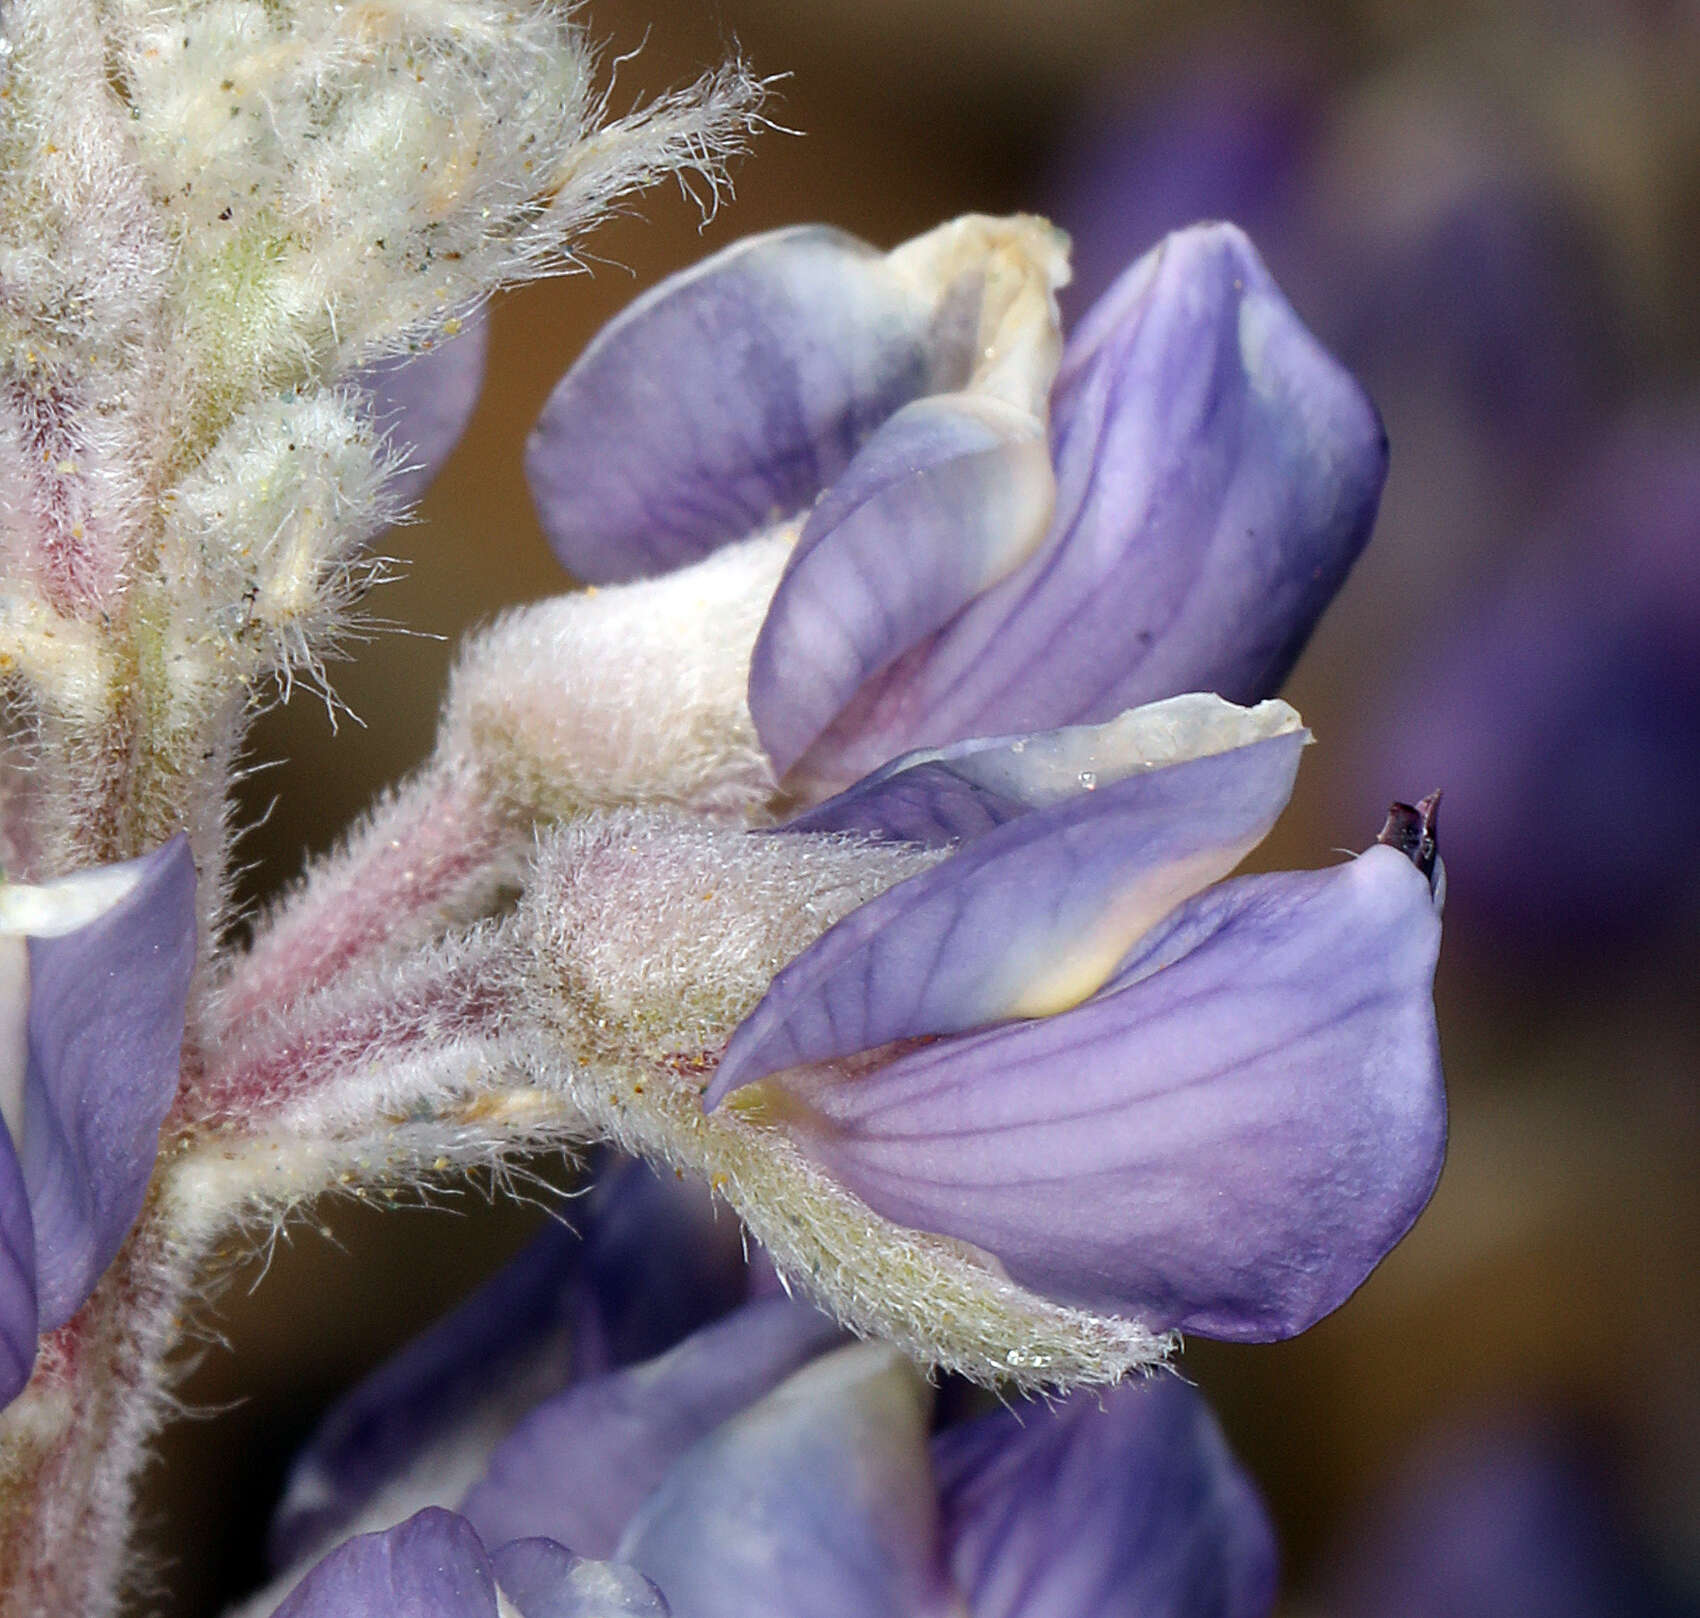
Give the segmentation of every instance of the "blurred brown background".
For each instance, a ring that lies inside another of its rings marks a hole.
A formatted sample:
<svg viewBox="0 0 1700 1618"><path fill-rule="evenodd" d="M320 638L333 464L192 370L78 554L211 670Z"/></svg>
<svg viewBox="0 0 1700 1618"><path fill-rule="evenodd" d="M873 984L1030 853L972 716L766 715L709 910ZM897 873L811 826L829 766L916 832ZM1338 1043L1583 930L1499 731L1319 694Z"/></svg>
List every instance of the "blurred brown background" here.
<svg viewBox="0 0 1700 1618"><path fill-rule="evenodd" d="M538 532L521 476L522 440L552 384L602 322L653 281L744 233L822 219L887 245L961 211L1044 210L1064 152L1102 107L1161 94L1171 65L1206 39L1298 37L1327 93L1373 113L1376 91L1422 73L1504 116L1588 220L1625 324L1626 363L1694 375L1700 323L1691 274L1700 204L1698 22L1672 7L1367 3L1264 9L1095 0L863 0L839 6L780 0L592 0L584 19L612 54L644 46L621 70L622 97L677 84L737 49L762 73L787 73L771 108L776 123L735 172L736 194L705 227L691 201L665 186L589 243L595 274L526 289L496 304L489 384L468 434L412 524L386 539L406 573L370 604L390 624L333 676L356 724L301 696L256 727L246 800L254 896L285 882L374 792L426 753L453 641L467 625L564 584ZM1430 1422L1502 1396L1551 1399L1582 1414L1621 1466L1619 1497L1649 1555L1679 1584L1700 1585L1700 1390L1696 1384L1700 1041L1694 1021L1694 951L1665 953L1595 989L1585 971L1553 995L1534 973L1495 972L1488 952L1448 944L1438 993L1453 1105L1453 1149L1438 1195L1412 1236L1347 1307L1297 1342L1264 1348L1190 1344L1184 1367L1215 1400L1231 1438L1268 1492L1284 1538L1295 1603L1370 1484ZM167 1613L212 1613L259 1574L258 1535L285 1461L326 1399L455 1298L520 1239L533 1214L470 1194L456 1214L324 1209L328 1239L310 1228L228 1288L185 1398L201 1415L177 1425L151 1481ZM1384 397L1395 453L1383 527L1287 690L1321 737L1269 863L1319 865L1375 831L1329 742L1352 729L1368 691L1423 693L1425 640L1478 547L1520 542L1516 522L1477 522L1493 478L1447 449L1445 413ZM1434 465L1458 469L1454 518L1435 518ZM1370 797L1415 796L1434 781L1373 780ZM1530 838L1549 840L1555 881L1566 862L1563 828L1535 826ZM1301 312L1324 292L1288 284Z"/></svg>

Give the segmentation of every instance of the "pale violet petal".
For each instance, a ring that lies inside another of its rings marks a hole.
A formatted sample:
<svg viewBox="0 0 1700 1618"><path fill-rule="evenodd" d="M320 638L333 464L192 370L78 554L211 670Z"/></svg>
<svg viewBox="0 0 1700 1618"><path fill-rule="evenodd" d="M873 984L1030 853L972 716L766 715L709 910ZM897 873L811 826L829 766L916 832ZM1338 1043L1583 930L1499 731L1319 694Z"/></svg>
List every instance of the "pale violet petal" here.
<svg viewBox="0 0 1700 1618"><path fill-rule="evenodd" d="M489 1543L540 1535L557 1540L590 1557L611 1556L633 1513L686 1449L838 1339L835 1324L806 1305L782 1296L760 1300L697 1332L660 1358L571 1387L530 1412L492 1453L487 1469L465 1498L461 1508Z"/></svg>
<svg viewBox="0 0 1700 1618"><path fill-rule="evenodd" d="M29 937L29 1058L19 1155L28 1187L35 1226L37 1281L42 1331L56 1329L76 1311L114 1255L138 1214L157 1151L159 1128L177 1090L187 991L196 951L195 869L186 836L180 834L149 855L99 873L96 888L123 888L123 895L71 930Z"/></svg>
<svg viewBox="0 0 1700 1618"><path fill-rule="evenodd" d="M850 236L825 227L799 227L743 240L645 294L603 330L554 390L528 443L525 466L546 534L563 565L586 582L615 582L684 565L722 545L808 507L893 411L932 389L931 299L912 283L892 273L883 254Z"/></svg>
<svg viewBox="0 0 1700 1618"><path fill-rule="evenodd" d="M943 1431L932 1443L952 1572L975 1618L1103 1618L1114 1613L1159 1618L1266 1618L1276 1597L1277 1550L1273 1529L1256 1488L1237 1462L1201 1395L1176 1376L1075 1395L1053 1406L1017 1405Z"/></svg>
<svg viewBox="0 0 1700 1618"><path fill-rule="evenodd" d="M1135 717L1090 733L1031 739L1033 762L1026 779L1045 782L1065 795L972 841L959 854L889 890L850 914L777 975L767 994L736 1032L706 1093L710 1107L740 1086L784 1068L851 1055L906 1038L947 1035L1010 1019L1054 1014L1095 992L1137 938L1207 883L1227 874L1267 832L1289 797L1305 735L1288 708L1279 707L1280 722L1291 727L1269 735L1257 710L1242 721L1254 739L1225 750L1150 768L1136 749L1130 759L1118 746L1124 728L1135 734ZM968 755L987 786L1020 781L1027 759L1011 750ZM1075 766L1059 790L1054 765L1059 756Z"/></svg>
<svg viewBox="0 0 1700 1618"><path fill-rule="evenodd" d="M323 1559L295 1587L276 1610L274 1618L449 1618L498 1618L497 1587L486 1551L468 1522L452 1513L432 1506L390 1529L351 1538Z"/></svg>
<svg viewBox="0 0 1700 1618"><path fill-rule="evenodd" d="M859 1344L840 1349L795 1374L761 1402L716 1429L681 1458L632 1521L617 1555L641 1568L664 1590L677 1618L966 1618L944 1571L926 1442L928 1391L915 1370L887 1346Z"/></svg>
<svg viewBox="0 0 1700 1618"><path fill-rule="evenodd" d="M35 1284L34 1233L26 1187L7 1129L0 1125L0 1408L11 1401L27 1383L36 1355L38 1324Z"/></svg>
<svg viewBox="0 0 1700 1618"><path fill-rule="evenodd" d="M1041 417L1061 351L1053 291L1067 276L1064 240L1047 223L1028 216L998 219L968 215L882 254L840 231L806 226L747 239L653 289L604 329L552 394L528 446L526 468L545 531L561 562L588 582L614 582L682 566L723 544L803 513L841 475L870 437L911 400L968 389L1028 417Z"/></svg>
<svg viewBox="0 0 1700 1618"><path fill-rule="evenodd" d="M822 1168L891 1220L969 1241L996 1257L1016 1281L1061 1301L1218 1337L1260 1341L1295 1334L1344 1301L1410 1226L1432 1190L1444 1152L1445 1112L1431 989L1440 929L1428 880L1394 849L1378 846L1335 870L1235 879L1191 900L1140 944L1101 992L1071 1012L930 1044L849 1078L831 1069L802 1069L778 1081L786 1127Z"/></svg>
<svg viewBox="0 0 1700 1618"><path fill-rule="evenodd" d="M1033 559L978 599L930 642L874 679L849 714L804 762L824 779L851 780L903 749L973 736L1101 720L1127 707L1186 691L1210 690L1245 703L1273 692L1368 536L1386 469L1386 441L1375 411L1357 385L1300 324L1245 237L1229 225L1207 225L1175 233L1129 270L1093 310L1068 345L1051 400L1057 507L1050 535Z"/></svg>
<svg viewBox="0 0 1700 1618"><path fill-rule="evenodd" d="M749 703L758 734L777 774L784 775L871 677L943 626L974 598L1028 558L1045 534L1055 495L1044 421L999 400L960 392L919 400L898 411L875 432L810 514L757 641L750 672Z"/></svg>

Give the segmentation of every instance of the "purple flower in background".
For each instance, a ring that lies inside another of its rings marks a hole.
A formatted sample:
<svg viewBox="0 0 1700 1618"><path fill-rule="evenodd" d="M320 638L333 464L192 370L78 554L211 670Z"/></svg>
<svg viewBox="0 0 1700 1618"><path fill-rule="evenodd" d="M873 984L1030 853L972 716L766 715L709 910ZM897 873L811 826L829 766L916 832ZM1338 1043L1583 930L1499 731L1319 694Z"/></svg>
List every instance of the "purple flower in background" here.
<svg viewBox="0 0 1700 1618"><path fill-rule="evenodd" d="M1501 1618L1522 1614L1553 1618L1671 1618L1680 1609L1662 1600L1644 1563L1613 1517L1609 1469L1574 1429L1548 1413L1495 1411L1429 1436L1359 1514L1325 1578L1321 1611L1331 1618Z"/></svg>
<svg viewBox="0 0 1700 1618"><path fill-rule="evenodd" d="M1195 1391L1170 1379L993 1414L929 1437L927 1385L889 1348L847 1345L830 1320L777 1294L744 1303L650 1361L575 1379L522 1414L483 1454L470 1485L429 1506L405 1487L410 1469L443 1483L441 1469L407 1458L390 1481L390 1503L409 1515L399 1526L353 1538L322 1560L278 1610L289 1618L415 1610L451 1618L486 1618L500 1593L527 1618L667 1614L675 1618L964 1618L1098 1618L1105 1612L1257 1618L1273 1603L1275 1548L1262 1506ZM699 1187L660 1202L637 1179L602 1207L673 1244L708 1201ZM435 1330L440 1352L457 1333L466 1371L483 1366L491 1398L507 1373L484 1356L476 1308L467 1306ZM368 1406L396 1381L384 1371L361 1394Z"/></svg>
<svg viewBox="0 0 1700 1618"><path fill-rule="evenodd" d="M842 1336L829 1318L778 1293L767 1296L768 1272L745 1261L742 1232L701 1186L629 1161L610 1163L584 1203L583 1237L553 1226L489 1282L335 1405L294 1464L269 1538L274 1567L292 1566L355 1527L430 1504L456 1506L490 1547L540 1535L566 1541L584 1555L609 1556L628 1517L689 1445ZM414 1474L427 1480L420 1495L407 1480Z"/></svg>
<svg viewBox="0 0 1700 1618"><path fill-rule="evenodd" d="M1233 217L1254 233L1279 276L1304 291L1303 308L1323 339L1364 375L1383 404L1424 408L1424 396L1446 398L1499 453L1544 467L1560 464L1595 420L1610 386L1620 340L1612 330L1603 264L1537 135L1521 128L1502 101L1477 106L1467 84L1408 72L1332 94L1322 60L1291 34L1236 32L1167 64L1135 93L1123 85L1084 114L1058 155L1052 188L1055 216L1073 238L1076 281L1064 299L1083 304L1109 286L1135 246L1200 219ZM1428 454L1421 429L1395 435L1405 453Z"/></svg>
<svg viewBox="0 0 1700 1618"><path fill-rule="evenodd" d="M657 287L606 328L555 390L533 435L526 463L545 528L564 564L593 583L677 568L731 541L789 523L796 542L755 650L748 697L758 733L778 773L811 794L843 785L912 747L1111 718L1128 707L1195 689L1253 702L1276 688L1368 535L1387 462L1380 422L1361 390L1300 325L1242 233L1224 224L1176 233L1131 267L1061 350L1051 290L1067 277L1057 237L1037 221L965 219L883 255L840 233L811 227L750 239Z"/></svg>
<svg viewBox="0 0 1700 1618"><path fill-rule="evenodd" d="M12 1399L28 1380L40 1335L70 1320L111 1261L139 1211L157 1150L158 1131L177 1089L187 990L196 950L195 872L186 837L179 835L150 855L34 886L0 883L0 1326L0 1403Z"/></svg>
<svg viewBox="0 0 1700 1618"><path fill-rule="evenodd" d="M1138 709L1110 725L918 753L802 818L800 827L962 843L957 854L850 914L787 967L732 1039L706 1095L710 1104L762 1079L741 1101L771 1115L815 1161L889 1219L974 1243L1021 1283L1059 1300L1216 1336L1258 1340L1295 1334L1343 1301L1410 1226L1432 1190L1444 1151L1445 1109L1432 1007L1441 872L1431 842L1376 848L1336 870L1244 878L1213 887L1267 831L1287 799L1305 735L1283 703L1246 711L1200 695Z"/></svg>
<svg viewBox="0 0 1700 1618"><path fill-rule="evenodd" d="M1577 479L1545 538L1462 614L1426 661L1419 702L1400 701L1358 751L1367 768L1387 765L1461 783L1449 808L1448 841L1472 874L1460 919L1475 946L1502 956L1506 943L1543 971L1565 962L1598 971L1605 943L1626 961L1700 910L1700 888L1690 863L1671 856L1687 843L1700 777L1700 413L1641 419L1618 433ZM1564 851L1556 861L1542 829L1563 827Z"/></svg>
<svg viewBox="0 0 1700 1618"><path fill-rule="evenodd" d="M1188 52L1136 88L1114 83L1076 115L1057 153L1049 194L1056 218L1071 236L1074 280L1061 296L1065 311L1084 310L1112 284L1127 263L1150 242L1202 219L1233 219L1258 241L1280 275L1294 268L1281 262L1305 204L1327 106L1321 65L1296 43L1246 21L1204 48Z"/></svg>

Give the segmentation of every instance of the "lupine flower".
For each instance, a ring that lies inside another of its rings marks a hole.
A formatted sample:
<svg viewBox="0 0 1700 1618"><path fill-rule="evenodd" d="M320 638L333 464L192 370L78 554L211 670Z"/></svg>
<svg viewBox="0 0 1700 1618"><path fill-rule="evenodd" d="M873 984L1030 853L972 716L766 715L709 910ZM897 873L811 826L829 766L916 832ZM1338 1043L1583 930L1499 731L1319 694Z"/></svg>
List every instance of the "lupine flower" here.
<svg viewBox="0 0 1700 1618"><path fill-rule="evenodd" d="M1060 353L1052 291L1066 278L1058 242L1038 221L969 218L882 255L838 233L803 229L751 240L654 289L604 331L554 392L531 443L527 467L556 553L582 577L603 582L683 565L748 534L778 531L793 547L750 657L748 711L784 792L808 807L787 828L959 845L951 858L848 917L784 971L726 1049L705 1101L770 1078L743 1106L786 1131L816 1164L894 1222L961 1239L1022 1285L1060 1302L1230 1337L1287 1336L1339 1304L1409 1226L1434 1185L1445 1129L1429 991L1439 930L1428 874L1381 848L1341 871L1207 890L1261 840L1288 796L1302 738L1290 709L1242 710L1193 690L1260 698L1279 681L1367 535L1386 464L1374 409L1294 317L1243 236L1227 225L1178 231L1123 275ZM823 790L874 771L826 805Z"/></svg>
<svg viewBox="0 0 1700 1618"><path fill-rule="evenodd" d="M30 1377L38 1335L63 1325L88 1296L140 1211L162 1121L176 1091L188 984L196 953L195 873L186 837L178 836L147 856L33 886L0 882L0 1207L0 1404L14 1398Z"/></svg>
<svg viewBox="0 0 1700 1618"><path fill-rule="evenodd" d="M554 392L532 438L526 463L545 528L565 565L593 583L667 570L777 524L797 536L750 666L749 710L776 771L798 789L842 786L911 747L1111 718L1130 706L1196 689L1254 702L1277 686L1368 535L1386 466L1380 422L1359 388L1300 325L1243 234L1223 224L1177 232L1125 272L1061 351L1052 290L1067 277L1059 238L1039 221L964 219L883 255L838 232L799 228L745 241L653 290L604 330Z"/></svg>
<svg viewBox="0 0 1700 1618"><path fill-rule="evenodd" d="M1025 1286L1063 1301L1216 1336L1260 1339L1295 1334L1344 1300L1411 1224L1432 1191L1444 1147L1445 1115L1431 998L1442 891L1429 807L1416 840L1397 814L1383 845L1334 870L1246 878L1212 888L1266 832L1288 797L1305 734L1280 702L1247 712L1201 695L1138 709L1110 725L917 753L802 819L804 827L925 839L928 824L963 841L957 854L854 911L784 970L730 1043L706 1095L710 1104L760 1079L753 1100L839 1180L888 1218L972 1242Z"/></svg>
<svg viewBox="0 0 1700 1618"><path fill-rule="evenodd" d="M415 1610L456 1618L493 1613L496 1588L527 1618L669 1614L674 1618L1098 1618L1105 1611L1254 1618L1274 1600L1274 1546L1261 1505L1196 1393L1172 1380L980 1417L928 1437L926 1384L888 1348L843 1344L831 1321L777 1294L749 1301L648 1362L575 1381L519 1418L452 1512L428 1505L394 1526L351 1539L320 1562L277 1611L289 1618L390 1612L405 1594ZM661 1199L627 1174L602 1214L621 1204L667 1248L680 1241L707 1197L699 1188ZM454 1315L468 1371L479 1362L475 1305ZM484 1363L491 1384L504 1373Z"/></svg>
<svg viewBox="0 0 1700 1618"><path fill-rule="evenodd" d="M0 1178L7 1376L23 1378L40 1327L66 1321L124 1240L131 1248L6 1418L29 1442L0 1456L0 1606L97 1613L118 1604L134 1479L205 1262L334 1185L399 1190L545 1148L613 1141L700 1176L743 1215L772 1265L682 1267L666 1311L634 1319L591 1254L553 1236L339 1410L293 1480L280 1554L353 1532L284 1599L285 1612L657 1613L758 1618L1091 1618L1095 1607L1262 1612L1271 1588L1268 1530L1207 1417L1178 1383L1025 1414L932 1443L929 1387L901 1350L1009 1391L1112 1383L1170 1351L1170 1324L1254 1337L1293 1330L1344 1296L1403 1227L1431 1181L1441 1127L1427 988L1435 941L1431 807L1397 814L1386 842L1339 872L1216 887L1284 802L1303 737L1285 707L1235 708L1278 682L1368 532L1385 465L1376 412L1298 321L1232 226L1182 231L1133 267L1064 349L1054 307L1064 243L1040 221L965 219L884 256L829 231L788 232L734 251L644 300L585 357L553 402L532 459L553 529L587 577L675 576L514 615L461 660L435 755L257 928L252 950L218 949L180 1061L196 931L219 937L232 853L224 799L259 682L316 668L373 572L361 553L395 497L374 360L435 341L499 284L549 266L628 185L693 162L713 185L760 89L736 66L625 121L601 122L589 55L560 5L444 0L397 8L185 2L136 18L20 0L1 26L18 234L6 298L23 381L9 411L19 581L3 663L36 778L5 839L45 869L74 869L124 825L186 825L212 893L196 914L188 845L168 847L11 951L13 1061ZM439 432L396 426L430 463L471 397L461 350ZM575 683L563 624L614 624ZM945 1142L936 1096L904 1088L928 1062L966 1125ZM910 1131L886 1154L861 1113L871 1099ZM148 1172L174 1094L171 1158ZM794 1278L837 1313L778 1294ZM844 1323L893 1343L844 1344Z"/></svg>

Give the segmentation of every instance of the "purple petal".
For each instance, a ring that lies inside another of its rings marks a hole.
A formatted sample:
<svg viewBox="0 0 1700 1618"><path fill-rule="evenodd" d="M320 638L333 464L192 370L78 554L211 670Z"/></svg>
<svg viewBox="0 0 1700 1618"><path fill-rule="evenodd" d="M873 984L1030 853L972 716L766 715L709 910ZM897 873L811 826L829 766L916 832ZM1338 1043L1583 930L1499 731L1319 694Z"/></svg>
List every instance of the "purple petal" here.
<svg viewBox="0 0 1700 1618"><path fill-rule="evenodd" d="M718 1208L706 1185L642 1161L610 1158L600 1170L585 1207L584 1281L573 1318L574 1377L581 1379L655 1356L743 1302L749 1289L742 1226L724 1208Z"/></svg>
<svg viewBox="0 0 1700 1618"><path fill-rule="evenodd" d="M483 1477L469 1492L461 1508L489 1543L543 1534L592 1557L611 1556L632 1514L687 1447L758 1398L837 1338L836 1325L811 1308L782 1297L759 1301L698 1332L658 1360L574 1386L533 1410L494 1451Z"/></svg>
<svg viewBox="0 0 1700 1618"><path fill-rule="evenodd" d="M1155 769L1122 738L1143 735L1143 717L1133 713L1112 725L1026 739L1041 779L1055 749L1075 762L1065 781L1074 794L989 831L953 858L892 888L836 925L784 970L733 1037L704 1099L711 1107L737 1087L784 1068L851 1055L901 1039L955 1033L1015 1017L1043 1016L1077 1002L1097 989L1135 940L1199 887L1226 874L1266 834L1289 796L1306 734L1298 728ZM1230 710L1256 736L1259 721ZM969 755L985 770L994 754ZM1279 706L1279 723L1289 723L1292 711ZM1014 742L1002 757L1020 761Z"/></svg>
<svg viewBox="0 0 1700 1618"><path fill-rule="evenodd" d="M363 370L351 380L367 394L373 423L388 436L392 449L403 456L403 468L391 478L386 493L409 506L424 494L456 446L473 414L483 381L488 343L487 322L481 313L464 322L457 335L442 340L425 352L383 360Z"/></svg>
<svg viewBox="0 0 1700 1618"><path fill-rule="evenodd" d="M516 1259L334 1405L294 1464L268 1540L273 1567L289 1566L348 1522L369 1498L457 1425L482 1420L502 1430L571 1377L578 1381L653 1354L740 1303L747 1283L737 1220L716 1214L707 1188L629 1159L607 1158L583 1207L584 1236L552 1222ZM491 1534L495 1545L515 1532Z"/></svg>
<svg viewBox="0 0 1700 1618"><path fill-rule="evenodd" d="M909 753L827 801L792 818L777 830L787 833L856 833L875 841L905 841L936 849L978 837L1028 812L1031 806L972 780L954 766L953 748ZM959 743L956 748L1008 747L1008 738Z"/></svg>
<svg viewBox="0 0 1700 1618"><path fill-rule="evenodd" d="M33 1222L23 1176L7 1128L0 1122L0 1408L11 1401L26 1384L34 1364L38 1333Z"/></svg>
<svg viewBox="0 0 1700 1618"><path fill-rule="evenodd" d="M562 1334L567 1286L578 1265L581 1245L576 1233L551 1223L519 1256L334 1405L290 1468L286 1490L268 1534L268 1551L273 1567L288 1567L346 1523L377 1490L433 1442L510 1382L536 1389L535 1361L548 1356L558 1361L553 1385L565 1378L567 1351Z"/></svg>
<svg viewBox="0 0 1700 1618"><path fill-rule="evenodd" d="M344 1543L318 1564L292 1591L276 1611L274 1618L469 1618L498 1618L497 1589L491 1566L477 1535L465 1519L438 1508L427 1508L386 1532L360 1535Z"/></svg>
<svg viewBox="0 0 1700 1618"><path fill-rule="evenodd" d="M123 899L74 932L28 938L30 985L28 1020L29 1059L19 1154L29 1192L35 1230L40 1329L55 1330L77 1310L115 1254L140 1210L158 1147L158 1131L177 1089L187 993L196 951L195 870L186 835L179 834L153 853L101 874L134 873L134 885Z"/></svg>
<svg viewBox="0 0 1700 1618"><path fill-rule="evenodd" d="M898 661L865 689L799 768L844 780L907 748L970 736L1106 719L1125 708L1185 691L1210 690L1246 703L1275 690L1369 534L1386 469L1386 441L1376 413L1357 385L1300 324L1243 234L1227 225L1179 231L1127 271L1071 340L1051 399L1058 511L1046 545L1029 563L974 602L933 641Z"/></svg>
<svg viewBox="0 0 1700 1618"><path fill-rule="evenodd" d="M952 1572L975 1618L1102 1618L1110 1613L1155 1618L1263 1618L1275 1604L1277 1553L1273 1531L1257 1491L1234 1458L1202 1397L1176 1377L1075 1396L1052 1408L1007 1409L942 1433L932 1444Z"/></svg>
<svg viewBox="0 0 1700 1618"><path fill-rule="evenodd" d="M827 1070L801 1071L784 1080L787 1123L809 1155L878 1211L899 1223L964 1239L995 1255L1016 1280L1052 1298L1218 1337L1259 1341L1295 1334L1340 1304L1409 1227L1431 1192L1444 1150L1445 1115L1431 989L1440 926L1426 879L1394 849L1378 846L1336 870L1239 879L1192 900L1147 938L1095 999L1066 1014L932 1044L848 1080Z"/></svg>
<svg viewBox="0 0 1700 1618"><path fill-rule="evenodd" d="M920 400L903 408L873 435L811 513L756 643L750 674L749 707L764 748L781 777L870 678L954 617L965 605L1028 558L1044 536L1056 494L1043 422L1000 400L956 393Z"/></svg>
<svg viewBox="0 0 1700 1618"><path fill-rule="evenodd" d="M634 1568L615 1563L587 1560L547 1538L526 1538L501 1546L490 1557L503 1595L517 1608L522 1618L670 1618L670 1609L659 1589Z"/></svg>
<svg viewBox="0 0 1700 1618"><path fill-rule="evenodd" d="M929 340L934 301L892 270L883 255L843 232L802 226L748 239L652 289L603 330L554 390L527 446L526 468L545 531L561 563L586 582L614 582L687 564L718 546L806 508L846 467L867 437L902 405L933 389Z"/></svg>
<svg viewBox="0 0 1700 1618"><path fill-rule="evenodd" d="M683 1457L644 1506L620 1545L619 1558L639 1566L665 1590L676 1618L960 1618L961 1608L950 1588L938 1546L937 1515L926 1447L927 1395L918 1375L889 1348L861 1343L840 1350L797 1373L759 1404L726 1423Z"/></svg>

